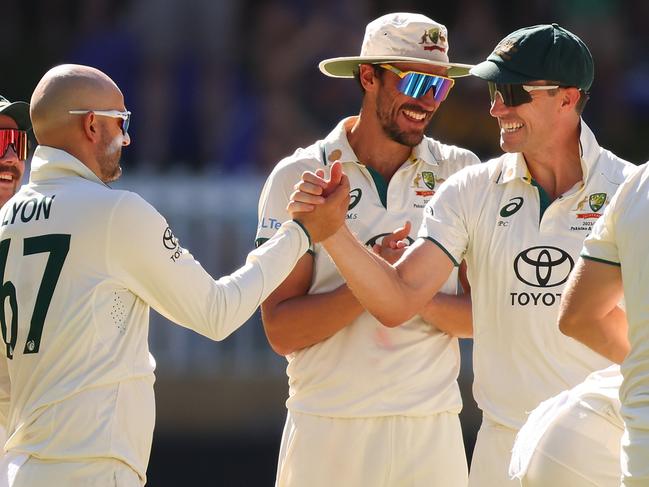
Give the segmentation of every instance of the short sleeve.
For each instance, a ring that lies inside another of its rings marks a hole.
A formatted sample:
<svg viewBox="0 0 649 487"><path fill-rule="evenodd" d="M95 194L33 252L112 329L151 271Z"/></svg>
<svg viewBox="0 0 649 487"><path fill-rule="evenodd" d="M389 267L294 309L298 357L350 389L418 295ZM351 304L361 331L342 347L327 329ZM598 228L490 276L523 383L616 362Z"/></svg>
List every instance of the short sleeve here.
<svg viewBox="0 0 649 487"><path fill-rule="evenodd" d="M440 247L448 256L456 267L463 259L468 246L468 227L465 212L465 203L461 196L466 185L465 175L466 171L462 170L449 178L440 188L426 205L422 222L418 235L419 237L428 239Z"/></svg>
<svg viewBox="0 0 649 487"><path fill-rule="evenodd" d="M585 239L581 255L583 258L614 265L620 265L620 260L616 236L616 225L619 208L624 204L621 201L624 185L622 185L602 215L595 224L589 236Z"/></svg>

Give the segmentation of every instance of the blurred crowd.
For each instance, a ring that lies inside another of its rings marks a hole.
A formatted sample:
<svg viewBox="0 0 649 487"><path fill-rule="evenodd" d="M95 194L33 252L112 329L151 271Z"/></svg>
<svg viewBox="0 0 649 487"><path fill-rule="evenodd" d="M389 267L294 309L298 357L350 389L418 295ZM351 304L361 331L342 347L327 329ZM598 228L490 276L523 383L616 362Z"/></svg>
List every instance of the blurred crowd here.
<svg viewBox="0 0 649 487"><path fill-rule="evenodd" d="M644 23L649 16L649 2L642 0L459 0L452 2L430 2L406 0L3 0L3 56L9 69L3 73L0 92L12 100L28 100L35 83L49 67L65 62L93 65L109 74L124 91L127 106L133 113L131 131L134 143L125 153L126 172L194 172L208 176L224 174L266 174L279 159L325 135L341 117L357 113L362 93L354 82L327 78L316 67L323 58L358 54L367 21L390 11L418 11L446 24L449 30L450 57L453 62L477 63L485 58L499 39L516 28L534 24L556 22L578 34L592 50L596 65L595 82L584 116L604 146L629 160L640 164L649 158L649 33ZM444 141L467 147L485 159L499 153L496 124L488 115L488 94L483 82L469 78L460 80L431 126L432 135Z"/></svg>

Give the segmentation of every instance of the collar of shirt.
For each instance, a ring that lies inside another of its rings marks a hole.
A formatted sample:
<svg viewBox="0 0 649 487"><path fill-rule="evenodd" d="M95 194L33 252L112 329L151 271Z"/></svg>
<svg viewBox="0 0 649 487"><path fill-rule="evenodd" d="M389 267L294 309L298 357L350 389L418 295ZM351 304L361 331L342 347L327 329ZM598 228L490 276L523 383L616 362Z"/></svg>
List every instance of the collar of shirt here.
<svg viewBox="0 0 649 487"><path fill-rule="evenodd" d="M338 124L323 141L322 148L322 160L325 165L331 164L336 161L341 161L343 164L348 163L363 164L357 157L349 143L347 136L347 132L357 120L358 116L352 116L341 120ZM412 149L409 161L413 164L420 162L434 166L439 166L439 161L445 159L438 144L433 143L432 139L424 137L420 143Z"/></svg>
<svg viewBox="0 0 649 487"><path fill-rule="evenodd" d="M94 172L79 160L67 152L60 149L47 146L39 145L36 149L32 158L30 174L30 182L37 182L58 177L63 177L78 176L93 182L105 185Z"/></svg>
<svg viewBox="0 0 649 487"><path fill-rule="evenodd" d="M582 181L587 181L592 168L596 163L600 155L601 149L593 133L587 125L582 119L580 123L580 137L579 139L582 171L584 176ZM504 184L516 179L523 179L526 183L531 184L532 178L522 153L512 153L506 155L502 170L495 183Z"/></svg>

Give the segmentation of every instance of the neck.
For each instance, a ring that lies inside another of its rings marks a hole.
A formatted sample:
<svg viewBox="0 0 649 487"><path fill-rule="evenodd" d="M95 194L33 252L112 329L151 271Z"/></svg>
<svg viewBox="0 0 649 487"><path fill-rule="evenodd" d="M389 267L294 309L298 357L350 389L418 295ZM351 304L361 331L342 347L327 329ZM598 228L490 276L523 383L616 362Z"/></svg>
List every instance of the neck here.
<svg viewBox="0 0 649 487"><path fill-rule="evenodd" d="M376 117L363 117L362 110L351 127L347 128L347 138L351 146L361 163L376 170L388 182L397 170L408 158L412 152L412 148L394 141L385 134Z"/></svg>
<svg viewBox="0 0 649 487"><path fill-rule="evenodd" d="M545 191L549 196L553 200L566 192L584 178L581 163L579 140L579 132L576 128L565 137L552 138L551 143L539 150L522 152L532 177Z"/></svg>

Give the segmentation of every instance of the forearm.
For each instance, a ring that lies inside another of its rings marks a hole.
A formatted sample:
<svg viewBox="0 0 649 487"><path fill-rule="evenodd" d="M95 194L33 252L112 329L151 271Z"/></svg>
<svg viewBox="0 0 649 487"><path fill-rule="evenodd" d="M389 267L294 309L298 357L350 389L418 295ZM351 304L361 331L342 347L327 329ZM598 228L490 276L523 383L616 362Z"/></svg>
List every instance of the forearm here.
<svg viewBox="0 0 649 487"><path fill-rule="evenodd" d="M438 293L428 302L420 312L420 316L428 323L432 325L439 330L451 336L462 338L469 338L473 336L472 315L471 296L466 294L458 295L453 295Z"/></svg>
<svg viewBox="0 0 649 487"><path fill-rule="evenodd" d="M357 317L363 313L364 309L345 284L333 291L319 294L310 294L289 298L271 307L262 306L262 314L266 335L273 349L280 355L286 355L321 342L331 337L354 321Z"/></svg>
<svg viewBox="0 0 649 487"><path fill-rule="evenodd" d="M570 322L566 320L560 321L560 327L562 332L587 346L601 355L618 364L622 363L628 354L630 349L630 345L627 334L627 324L625 312L616 306L611 312L604 316L600 317L591 317L587 327L577 326L571 326Z"/></svg>
<svg viewBox="0 0 649 487"><path fill-rule="evenodd" d="M408 288L402 281L396 269L359 242L345 225L340 230L322 243L325 248L346 280L347 284L361 304L373 315L386 326L397 326L411 317L415 314L417 307L412 305Z"/></svg>

